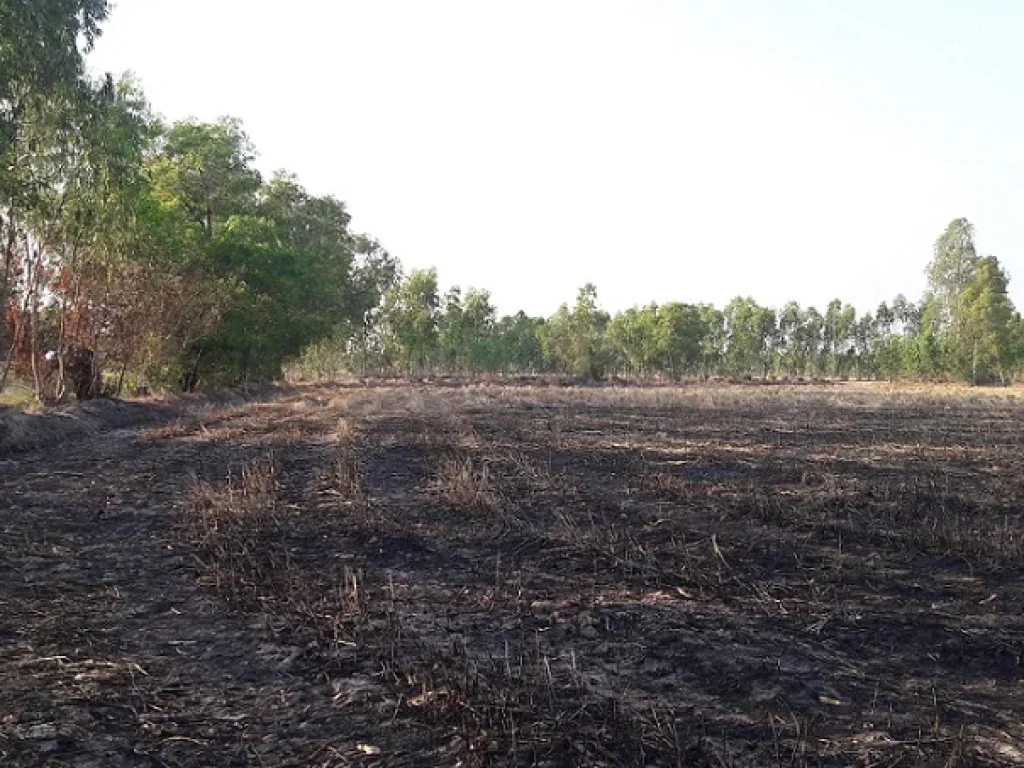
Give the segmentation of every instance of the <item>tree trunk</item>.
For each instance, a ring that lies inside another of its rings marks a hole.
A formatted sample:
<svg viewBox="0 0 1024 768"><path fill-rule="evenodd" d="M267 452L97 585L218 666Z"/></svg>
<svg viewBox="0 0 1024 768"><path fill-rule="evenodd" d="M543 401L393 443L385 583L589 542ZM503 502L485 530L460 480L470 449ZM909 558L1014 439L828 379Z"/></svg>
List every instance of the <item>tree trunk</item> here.
<svg viewBox="0 0 1024 768"><path fill-rule="evenodd" d="M116 396L121 397L123 389L124 378L125 378L127 368L129 364L129 358L126 357L121 366L118 377L116 388Z"/></svg>

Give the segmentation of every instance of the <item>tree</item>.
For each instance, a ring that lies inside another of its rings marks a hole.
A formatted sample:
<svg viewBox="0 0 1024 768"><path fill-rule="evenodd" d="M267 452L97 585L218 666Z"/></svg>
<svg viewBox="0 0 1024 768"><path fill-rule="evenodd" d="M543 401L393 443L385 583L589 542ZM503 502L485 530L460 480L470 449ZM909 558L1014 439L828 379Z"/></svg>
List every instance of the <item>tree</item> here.
<svg viewBox="0 0 1024 768"><path fill-rule="evenodd" d="M724 309L727 342L726 351L726 369L729 374L735 376L748 376L755 372L767 377L770 368L776 334L776 319L774 311L760 306L751 298L736 297Z"/></svg>
<svg viewBox="0 0 1024 768"><path fill-rule="evenodd" d="M609 323L607 329L608 351L619 358L632 372L644 377L653 372L660 360L665 345L659 332L659 309L655 303L641 309L631 308L616 315Z"/></svg>
<svg viewBox="0 0 1024 768"><path fill-rule="evenodd" d="M163 203L180 207L198 227L207 243L213 239L216 227L224 223L230 216L254 212L261 183L260 174L252 167L255 151L240 122L233 118L223 118L215 124L187 121L175 123L166 134L160 154L151 165L150 172L157 194Z"/></svg>
<svg viewBox="0 0 1024 768"><path fill-rule="evenodd" d="M948 331L952 323L952 317L960 294L973 278L979 262L974 240L976 231L967 219L961 218L952 221L934 244L934 256L927 269L929 299L934 303L937 332Z"/></svg>
<svg viewBox="0 0 1024 768"><path fill-rule="evenodd" d="M51 108L60 103L78 102L92 95L91 85L85 77L84 54L90 51L110 10L108 0L5 0L0 6L0 202L22 201L31 191L18 173L26 151L21 135L28 122L46 106Z"/></svg>
<svg viewBox="0 0 1024 768"><path fill-rule="evenodd" d="M408 371L423 371L432 363L438 344L439 306L440 302L436 270L413 270L406 280L394 286L384 298L383 319L397 348L400 364Z"/></svg>
<svg viewBox="0 0 1024 768"><path fill-rule="evenodd" d="M520 311L514 315L502 317L495 329L493 335L494 357L491 363L492 370L517 373L536 373L545 369L544 353L541 340L544 334L545 321L540 318L533 318Z"/></svg>
<svg viewBox="0 0 1024 768"><path fill-rule="evenodd" d="M704 344L713 331L708 322L708 317L700 306L671 302L664 305L658 310L656 334L657 346L657 358L672 377L676 379L687 373L691 374L699 372L701 366Z"/></svg>
<svg viewBox="0 0 1024 768"><path fill-rule="evenodd" d="M995 257L988 256L978 261L972 278L959 293L953 316L955 335L954 349L959 368L973 383L1004 378L1010 361L1011 323L1015 312L1007 294L1008 278Z"/></svg>
<svg viewBox="0 0 1024 768"><path fill-rule="evenodd" d="M570 320L572 332L574 357L574 373L596 380L604 378L607 366L607 358L604 337L610 316L598 307L596 286L588 282L580 290Z"/></svg>
<svg viewBox="0 0 1024 768"><path fill-rule="evenodd" d="M814 376L821 376L827 373L827 347L824 341L824 331L825 321L822 315L815 307L811 306L806 309L804 313L803 331L801 335L801 340L805 357L809 364L809 373Z"/></svg>
<svg viewBox="0 0 1024 768"><path fill-rule="evenodd" d="M555 369L578 376L600 380L605 374L608 362L608 352L605 342L605 332L609 323L609 316L598 307L596 287L588 282L579 291L576 302L571 312L565 303L544 325L541 338L545 356Z"/></svg>
<svg viewBox="0 0 1024 768"><path fill-rule="evenodd" d="M7 365L0 373L0 391L5 386L19 331L26 330L25 315L29 312L32 331L30 348L36 344L39 293L46 281L44 241L32 231L28 218L36 212L41 198L62 181L45 175L52 167L49 156L52 152L66 159L68 154L57 133L73 139L90 106L113 91L112 81L107 77L97 88L85 75L83 55L91 49L110 8L105 0L8 0L0 4L0 358L7 358ZM32 356L32 368L39 392L39 376ZM19 301L15 294L19 290L29 290Z"/></svg>
<svg viewBox="0 0 1024 768"><path fill-rule="evenodd" d="M709 376L718 370L724 354L725 340L725 321L724 314L713 306L703 304L698 306L703 332L701 347L701 363L704 376Z"/></svg>
<svg viewBox="0 0 1024 768"><path fill-rule="evenodd" d="M823 332L823 340L827 362L826 372L831 376L843 375L847 373L849 355L852 344L851 335L854 329L856 321L856 314L852 306L843 304L840 299L835 299L829 303L824 319Z"/></svg>

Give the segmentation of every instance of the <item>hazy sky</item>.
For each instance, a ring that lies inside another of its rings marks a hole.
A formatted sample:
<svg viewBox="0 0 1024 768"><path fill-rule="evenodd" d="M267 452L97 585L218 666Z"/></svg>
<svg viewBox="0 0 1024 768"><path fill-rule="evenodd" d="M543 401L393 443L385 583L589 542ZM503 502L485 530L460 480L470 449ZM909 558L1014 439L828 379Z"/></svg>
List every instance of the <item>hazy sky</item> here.
<svg viewBox="0 0 1024 768"><path fill-rule="evenodd" d="M168 119L240 116L258 149L260 170L292 169L313 193L331 193L347 201L355 229L376 235L408 267L437 266L442 283L490 288L500 310L548 314L589 280L607 309L666 300L725 302L739 293L776 306L793 299L823 307L835 295L868 310L901 291L917 299L933 242L951 218L966 215L977 227L980 251L998 256L1011 274L1013 299L1024 306L1024 108L1019 88L1024 77L1024 5L1014 0L404 0L119 0L91 62L99 70L136 72L156 110Z"/></svg>

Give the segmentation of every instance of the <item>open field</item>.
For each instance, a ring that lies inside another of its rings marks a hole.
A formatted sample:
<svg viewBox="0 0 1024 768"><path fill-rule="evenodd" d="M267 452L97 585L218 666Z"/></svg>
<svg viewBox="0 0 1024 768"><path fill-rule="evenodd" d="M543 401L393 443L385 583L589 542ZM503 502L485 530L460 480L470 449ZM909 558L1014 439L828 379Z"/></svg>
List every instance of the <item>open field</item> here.
<svg viewBox="0 0 1024 768"><path fill-rule="evenodd" d="M267 402L238 405L139 430L95 435L43 451L0 458L0 764L72 766L297 765L1011 766L1024 764L1024 407L1015 389L990 392L835 385L831 387L695 387L646 389L406 386L297 388Z"/></svg>

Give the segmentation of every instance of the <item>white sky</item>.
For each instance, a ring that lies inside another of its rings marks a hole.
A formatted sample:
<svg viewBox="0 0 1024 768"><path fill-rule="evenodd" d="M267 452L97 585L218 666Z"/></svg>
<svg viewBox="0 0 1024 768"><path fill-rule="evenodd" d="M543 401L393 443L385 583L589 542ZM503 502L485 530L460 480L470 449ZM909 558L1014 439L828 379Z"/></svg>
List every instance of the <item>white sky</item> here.
<svg viewBox="0 0 1024 768"><path fill-rule="evenodd" d="M292 169L313 193L332 193L348 203L355 229L375 235L408 267L437 266L442 283L489 288L501 311L548 315L587 281L595 282L603 305L612 311L654 300L726 302L738 293L778 307L791 298L820 308L836 295L864 311L900 292L918 298L934 240L952 217L968 216L977 226L981 251L994 253L1024 283L1020 213L1024 190L1019 79L1024 58L1017 38L1024 12L1011 1L943 2L936 0L677 0L290 0L119 0L91 62L98 71L135 71L157 111L167 118L240 116L260 153L261 170Z"/></svg>

